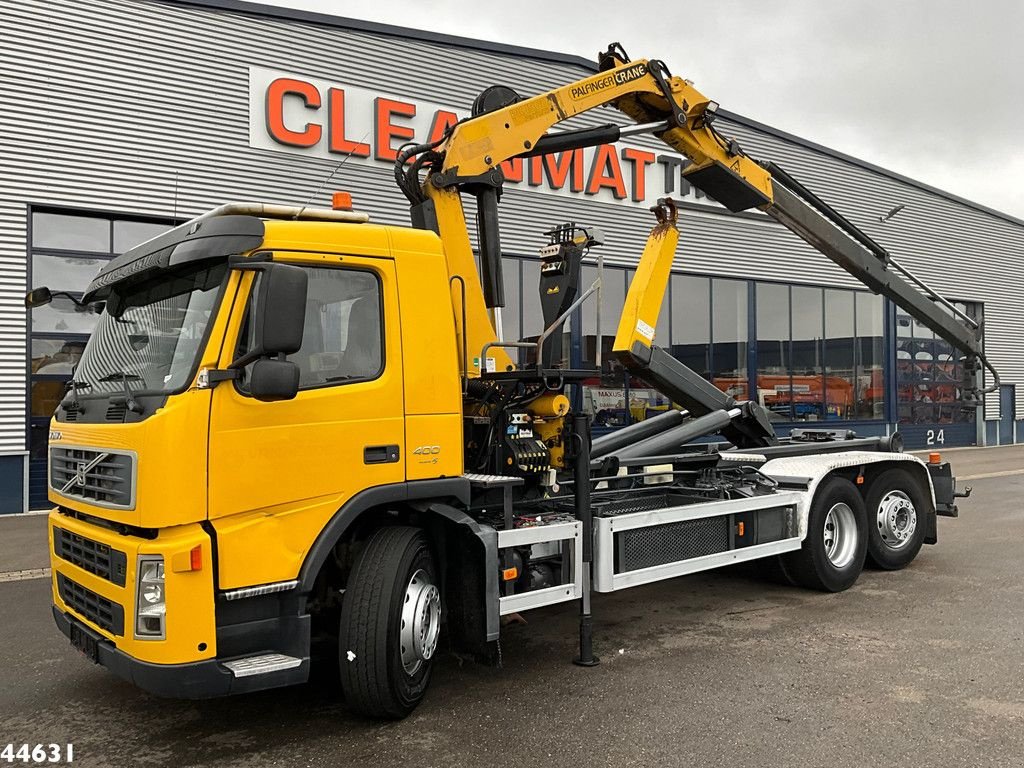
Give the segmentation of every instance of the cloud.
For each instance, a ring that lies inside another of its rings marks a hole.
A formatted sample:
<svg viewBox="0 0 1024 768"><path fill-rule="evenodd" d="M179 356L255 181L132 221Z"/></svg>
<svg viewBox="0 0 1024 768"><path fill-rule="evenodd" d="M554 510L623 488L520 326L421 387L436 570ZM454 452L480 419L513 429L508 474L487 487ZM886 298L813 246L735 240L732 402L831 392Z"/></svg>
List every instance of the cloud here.
<svg viewBox="0 0 1024 768"><path fill-rule="evenodd" d="M1024 4L1013 0L966 3L949 0L847 0L843 2L776 0L770 3L730 0L697 6L683 2L626 4L604 0L570 0L556 4L534 0L488 6L445 0L423 3L398 0L376 6L371 13L326 0L280 0L276 4L335 14L352 14L374 21L593 57L613 39L621 42L632 56L662 58L674 72L689 78L725 108L1006 212L1024 219L1024 195L1018 182L1024 163L1021 125L1024 121L1024 47L1019 37L1024 25Z"/></svg>

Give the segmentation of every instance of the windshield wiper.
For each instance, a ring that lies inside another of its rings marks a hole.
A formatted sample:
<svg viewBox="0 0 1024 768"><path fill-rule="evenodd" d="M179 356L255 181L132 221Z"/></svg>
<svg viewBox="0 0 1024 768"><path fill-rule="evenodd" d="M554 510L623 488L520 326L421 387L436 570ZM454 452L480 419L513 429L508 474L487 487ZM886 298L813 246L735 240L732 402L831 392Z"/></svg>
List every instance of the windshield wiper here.
<svg viewBox="0 0 1024 768"><path fill-rule="evenodd" d="M70 394L70 402L65 399L61 401L60 406L64 407L66 411L78 411L82 409L78 398L78 390L85 388L92 388L92 384L84 381L76 381L73 377L66 382L65 387L66 391Z"/></svg>
<svg viewBox="0 0 1024 768"><path fill-rule="evenodd" d="M144 381L143 377L121 371L118 371L99 378L96 382L101 383L117 381L121 381L124 389L124 394L123 398L111 398L111 401L117 404L124 404L129 411L140 414L144 413L144 409L134 398L128 385L128 380L140 381Z"/></svg>

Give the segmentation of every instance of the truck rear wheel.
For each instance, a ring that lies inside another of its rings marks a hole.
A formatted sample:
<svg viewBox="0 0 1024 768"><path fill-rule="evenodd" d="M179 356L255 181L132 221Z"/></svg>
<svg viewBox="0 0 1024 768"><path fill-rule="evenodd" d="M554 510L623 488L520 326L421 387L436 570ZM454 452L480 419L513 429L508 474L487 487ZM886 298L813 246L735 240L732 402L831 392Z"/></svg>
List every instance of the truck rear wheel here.
<svg viewBox="0 0 1024 768"><path fill-rule="evenodd" d="M437 648L441 619L440 595L434 562L425 536L418 528L394 526L380 529L370 538L354 564L343 599L339 635L339 660L341 685L348 706L354 711L367 716L398 719L407 716L423 698L429 683L433 657Z"/></svg>
<svg viewBox="0 0 1024 768"><path fill-rule="evenodd" d="M882 473L871 483L866 495L866 502L868 518L868 558L871 564L885 570L897 570L906 567L918 554L923 543L925 528L923 514L928 502L923 489L905 469L893 468Z"/></svg>
<svg viewBox="0 0 1024 768"><path fill-rule="evenodd" d="M844 591L855 583L863 568L867 546L867 520L864 502L854 485L846 479L833 477L823 481L815 494L809 514L807 535L801 550L783 555L784 570L795 582L803 587L831 592Z"/></svg>

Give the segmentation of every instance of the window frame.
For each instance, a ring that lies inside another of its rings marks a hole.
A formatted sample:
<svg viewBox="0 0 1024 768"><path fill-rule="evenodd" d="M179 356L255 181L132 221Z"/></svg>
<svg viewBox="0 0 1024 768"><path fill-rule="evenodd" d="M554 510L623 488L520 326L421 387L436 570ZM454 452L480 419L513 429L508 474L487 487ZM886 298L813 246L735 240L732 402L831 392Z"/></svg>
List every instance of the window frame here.
<svg viewBox="0 0 1024 768"><path fill-rule="evenodd" d="M322 269L366 273L372 275L376 283L378 300L378 315L380 331L381 362L374 376L347 379L310 386L299 386L296 397L305 392L315 391L333 387L346 386L376 381L383 377L388 363L384 300L384 282L380 273L369 266L344 264L336 265L314 264L282 260L277 263L286 263L308 270ZM256 293L256 287L261 276L257 273L249 288L249 293L245 300L245 305L234 347L237 356L240 343ZM242 376L233 380L234 392L249 399L254 399L247 387L247 377Z"/></svg>
<svg viewBox="0 0 1024 768"><path fill-rule="evenodd" d="M65 206L42 202L29 201L25 205L26 292L33 287L33 261L36 254L64 257L79 257L109 261L119 255L114 250L114 220L166 225L168 230L183 223L185 219L178 216L166 216L129 213L76 206ZM91 251L81 248L68 249L34 245L34 215L38 213L88 217L106 221L109 235L107 251ZM34 381L67 381L71 376L55 374L37 374L33 372L32 343L33 338L48 339L58 338L87 341L92 333L70 333L62 331L35 331L31 311L26 318L25 335L25 381L24 385L25 449L30 461L30 478L35 470L31 467L33 444L33 430L47 430L52 417L34 416L32 412L32 388ZM25 503L31 506L31 489ZM75 298L81 298L82 293L72 292Z"/></svg>

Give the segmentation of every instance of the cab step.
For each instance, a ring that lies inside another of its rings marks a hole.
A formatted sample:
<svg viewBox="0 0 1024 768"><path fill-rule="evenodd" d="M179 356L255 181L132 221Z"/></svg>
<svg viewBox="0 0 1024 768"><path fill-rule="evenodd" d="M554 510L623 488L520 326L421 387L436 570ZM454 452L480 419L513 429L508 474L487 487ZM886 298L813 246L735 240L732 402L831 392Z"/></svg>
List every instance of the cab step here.
<svg viewBox="0 0 1024 768"><path fill-rule="evenodd" d="M230 669L235 678L247 677L281 671L298 667L303 661L298 658L276 653L241 658L223 662L224 666Z"/></svg>

